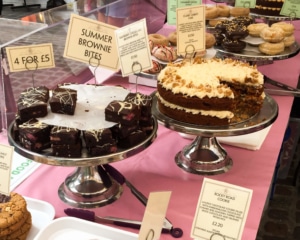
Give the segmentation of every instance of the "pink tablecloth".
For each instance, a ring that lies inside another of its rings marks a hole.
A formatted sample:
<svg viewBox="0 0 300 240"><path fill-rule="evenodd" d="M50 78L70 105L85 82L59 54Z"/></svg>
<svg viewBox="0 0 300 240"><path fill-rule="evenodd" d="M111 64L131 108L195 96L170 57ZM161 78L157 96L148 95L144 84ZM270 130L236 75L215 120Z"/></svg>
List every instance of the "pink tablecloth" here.
<svg viewBox="0 0 300 240"><path fill-rule="evenodd" d="M167 213L167 217L175 227L181 227L185 233L183 239L190 239L190 232L195 210L204 176L194 175L181 170L174 162L174 156L191 140L183 139L178 133L159 125L157 138L152 145L141 153L122 161L112 164L120 171L139 189L147 196L151 191L173 191ZM260 220L265 204L268 199L268 194L274 171L275 165L289 118L293 97L283 96L273 96L279 106L279 114L260 150L254 151L223 145L233 160L233 167L229 172L214 176L207 176L210 178L253 189L253 196L242 240L255 240ZM43 200L52 204L55 208L57 218L65 216L63 209L70 207L59 199L57 190L68 174L74 171L74 167L62 167L43 165L19 186L14 190L26 196ZM102 216L113 216L141 220L144 212L144 206L133 197L128 188L124 187L124 191L120 199L109 205L95 209L96 213ZM291 86L296 87L300 70L300 55L287 60L278 61L273 64L260 67L260 70L274 80L281 81ZM121 84L134 90L134 85L130 85L123 79L106 81L105 84ZM155 89L140 86L138 90L149 93ZM169 235L163 234L161 239L174 239ZM7 141L2 136L1 143ZM125 228L129 231L137 232L138 231Z"/></svg>

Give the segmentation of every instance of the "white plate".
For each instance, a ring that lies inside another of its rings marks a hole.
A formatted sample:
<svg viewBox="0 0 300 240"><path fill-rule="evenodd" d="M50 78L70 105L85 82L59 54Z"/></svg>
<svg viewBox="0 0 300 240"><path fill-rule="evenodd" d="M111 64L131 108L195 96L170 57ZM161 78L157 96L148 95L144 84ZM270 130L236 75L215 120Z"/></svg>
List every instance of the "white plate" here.
<svg viewBox="0 0 300 240"><path fill-rule="evenodd" d="M265 42L262 38L258 37L253 37L248 35L246 38L240 40L243 41L251 45L256 46L257 46Z"/></svg>
<svg viewBox="0 0 300 240"><path fill-rule="evenodd" d="M27 207L30 212L32 216L32 226L27 238L27 240L33 240L40 230L49 224L54 218L55 214L55 210L53 206L49 203L44 201L39 200L26 197L24 197L27 203Z"/></svg>
<svg viewBox="0 0 300 240"><path fill-rule="evenodd" d="M38 233L34 240L138 240L138 235L133 233L111 227L96 223L87 221L72 217L62 217L52 221L49 225Z"/></svg>

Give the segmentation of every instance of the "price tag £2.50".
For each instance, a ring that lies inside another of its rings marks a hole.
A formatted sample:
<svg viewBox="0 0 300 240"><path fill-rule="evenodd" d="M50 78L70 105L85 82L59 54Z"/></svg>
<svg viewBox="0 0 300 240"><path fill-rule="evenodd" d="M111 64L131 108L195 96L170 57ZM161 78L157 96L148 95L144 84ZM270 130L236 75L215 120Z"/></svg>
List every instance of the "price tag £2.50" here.
<svg viewBox="0 0 300 240"><path fill-rule="evenodd" d="M47 44L33 45L25 46L7 47L6 50L9 66L11 72L15 72L40 69L51 68L55 67L55 64L52 43L45 43Z"/></svg>

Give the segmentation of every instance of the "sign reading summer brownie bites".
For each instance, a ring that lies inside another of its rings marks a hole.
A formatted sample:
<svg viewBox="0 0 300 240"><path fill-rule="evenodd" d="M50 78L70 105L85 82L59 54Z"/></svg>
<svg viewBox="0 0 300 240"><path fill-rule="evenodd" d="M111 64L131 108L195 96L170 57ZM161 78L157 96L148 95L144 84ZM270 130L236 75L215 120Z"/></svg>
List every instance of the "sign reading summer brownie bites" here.
<svg viewBox="0 0 300 240"><path fill-rule="evenodd" d="M197 52L204 51L205 49L205 5L198 5L200 6L177 8L177 55L187 56L189 54L193 54Z"/></svg>
<svg viewBox="0 0 300 240"><path fill-rule="evenodd" d="M298 0L285 0L281 9L280 15L284 15L293 18L300 18L300 1Z"/></svg>
<svg viewBox="0 0 300 240"><path fill-rule="evenodd" d="M250 8L255 8L256 2L256 0L235 0L235 7L239 7Z"/></svg>
<svg viewBox="0 0 300 240"><path fill-rule="evenodd" d="M55 67L55 64L53 51L53 47L52 43L47 43L46 44L32 45L26 46L6 47L6 51L11 73L14 72L43 69Z"/></svg>
<svg viewBox="0 0 300 240"><path fill-rule="evenodd" d="M132 74L136 74L149 69L153 67L152 62L146 23L145 19L142 19L126 26L118 29L115 32L117 44L118 52L122 74L122 76L128 76Z"/></svg>
<svg viewBox="0 0 300 240"><path fill-rule="evenodd" d="M74 14L72 14L70 20L66 42L64 52L64 57L89 64L91 66L97 67L100 66L114 71L118 71L119 67L119 63L114 32L117 28L114 26L103 23Z"/></svg>

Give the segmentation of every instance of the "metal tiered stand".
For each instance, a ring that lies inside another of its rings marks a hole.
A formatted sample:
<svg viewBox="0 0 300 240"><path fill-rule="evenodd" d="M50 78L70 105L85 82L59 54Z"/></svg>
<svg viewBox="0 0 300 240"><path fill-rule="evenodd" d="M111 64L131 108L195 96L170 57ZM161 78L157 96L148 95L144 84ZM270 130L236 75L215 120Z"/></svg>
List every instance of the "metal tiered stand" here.
<svg viewBox="0 0 300 240"><path fill-rule="evenodd" d="M16 152L25 157L40 163L57 166L69 166L76 167L75 171L66 177L65 181L61 184L58 190L58 194L61 200L72 206L82 208L92 208L104 206L113 202L121 196L123 190L120 184L108 174L103 165L125 159L142 151L148 147L156 139L158 124L156 118L152 116L153 124L153 130L148 134L146 139L140 143L128 149L119 149L118 152L111 154L102 156L94 157L89 156L86 151L83 150L81 158L67 158L52 156L51 153L51 149L47 149L40 153L35 153L24 148L14 139L14 121L10 126L8 132L8 140L11 145L14 146Z"/></svg>
<svg viewBox="0 0 300 240"><path fill-rule="evenodd" d="M175 161L178 166L188 172L196 174L210 175L214 175L226 172L232 167L232 160L223 147L219 143L216 137L233 136L251 133L261 130L269 126L275 121L278 115L278 104L268 95L266 95L261 111L259 113L245 121L227 126L203 126L184 123L168 117L159 111L157 100L157 97L154 97L152 112L157 118L159 122L163 124L166 127L181 133L195 135L195 139L188 145L183 148L175 157Z"/></svg>

